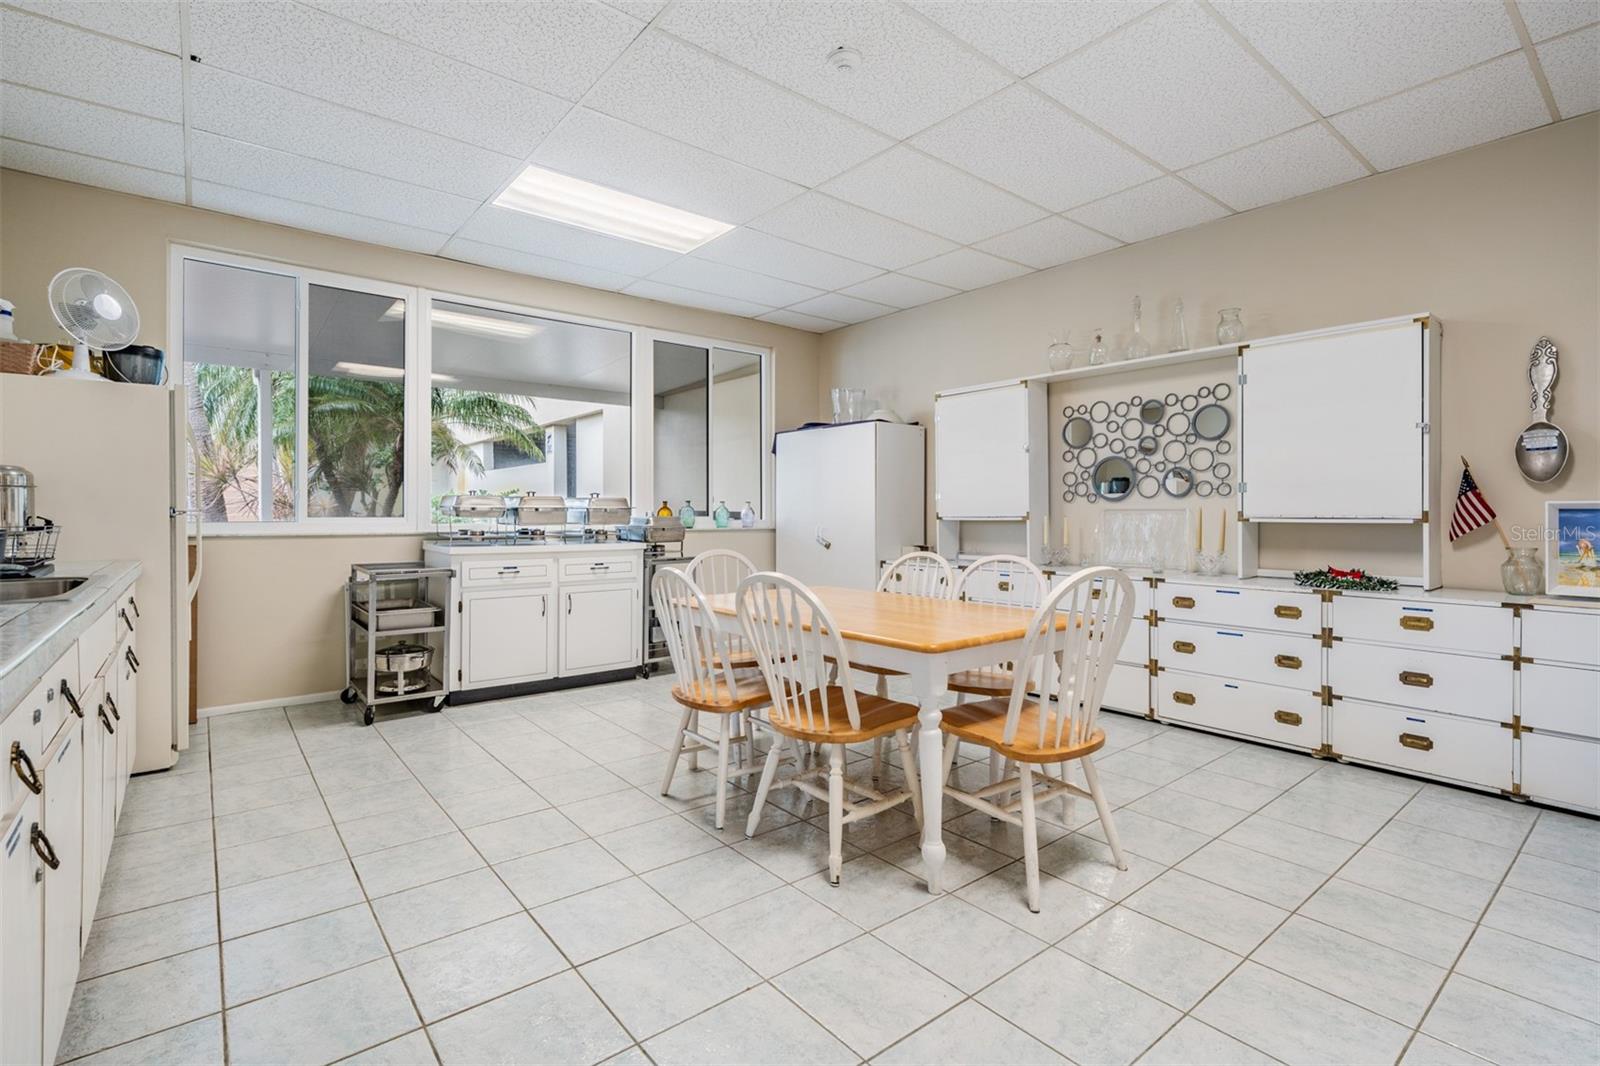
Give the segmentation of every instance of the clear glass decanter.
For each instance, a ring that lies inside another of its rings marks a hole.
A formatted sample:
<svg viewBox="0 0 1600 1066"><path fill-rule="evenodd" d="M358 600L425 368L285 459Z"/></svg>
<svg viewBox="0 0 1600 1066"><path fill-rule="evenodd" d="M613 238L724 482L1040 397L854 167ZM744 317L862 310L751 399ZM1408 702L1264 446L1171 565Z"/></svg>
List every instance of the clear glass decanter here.
<svg viewBox="0 0 1600 1066"><path fill-rule="evenodd" d="M1180 298L1176 303L1174 308L1171 332L1171 345L1168 351L1173 352L1187 351L1190 347L1187 331L1183 302Z"/></svg>
<svg viewBox="0 0 1600 1066"><path fill-rule="evenodd" d="M1220 310L1216 334L1218 344L1229 344L1236 343L1244 339L1244 328L1240 315L1240 308L1235 307Z"/></svg>
<svg viewBox="0 0 1600 1066"><path fill-rule="evenodd" d="M1136 295L1133 301L1133 316L1132 335L1125 352L1125 358L1131 360L1143 358L1151 354L1151 347L1142 332L1142 311L1141 298Z"/></svg>
<svg viewBox="0 0 1600 1066"><path fill-rule="evenodd" d="M757 521L757 514L752 502L747 499L740 514L741 527L746 528L754 528Z"/></svg>
<svg viewBox="0 0 1600 1066"><path fill-rule="evenodd" d="M1093 343L1089 353L1088 365L1093 366L1102 365L1108 362L1108 352L1103 337L1103 330L1097 327L1093 332Z"/></svg>
<svg viewBox="0 0 1600 1066"><path fill-rule="evenodd" d="M1075 354L1070 341L1070 331L1066 331L1059 335L1054 337L1047 350L1047 364L1051 372L1063 371L1071 368Z"/></svg>
<svg viewBox="0 0 1600 1066"><path fill-rule="evenodd" d="M678 512L678 516L685 528L691 528L695 525L696 512L692 502L687 499Z"/></svg>
<svg viewBox="0 0 1600 1066"><path fill-rule="evenodd" d="M726 528L730 525L731 513L724 500L719 502L713 514L714 523L718 529Z"/></svg>

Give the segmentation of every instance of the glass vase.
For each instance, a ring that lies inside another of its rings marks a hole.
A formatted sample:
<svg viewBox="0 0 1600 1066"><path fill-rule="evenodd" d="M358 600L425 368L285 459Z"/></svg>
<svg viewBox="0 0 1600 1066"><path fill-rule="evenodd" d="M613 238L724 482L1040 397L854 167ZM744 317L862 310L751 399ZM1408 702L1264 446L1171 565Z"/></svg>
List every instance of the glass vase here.
<svg viewBox="0 0 1600 1066"><path fill-rule="evenodd" d="M1125 354L1125 358L1130 360L1143 358L1151 354L1151 348L1142 331L1142 305L1141 298L1136 295L1133 301L1133 313L1132 336L1128 344Z"/></svg>
<svg viewBox="0 0 1600 1066"><path fill-rule="evenodd" d="M1096 329L1093 333L1093 344L1089 352L1088 365L1093 366L1102 365L1108 362L1108 352L1103 337L1102 329Z"/></svg>
<svg viewBox="0 0 1600 1066"><path fill-rule="evenodd" d="M1537 547L1518 547L1508 549L1507 558L1501 563L1501 573L1504 590L1512 595L1540 595L1544 590L1543 569Z"/></svg>
<svg viewBox="0 0 1600 1066"><path fill-rule="evenodd" d="M696 518L696 511L691 501L686 500L678 512L678 516L685 528L693 528Z"/></svg>
<svg viewBox="0 0 1600 1066"><path fill-rule="evenodd" d="M1185 318L1183 301L1179 298L1174 308L1169 351L1174 352L1186 351L1190 348Z"/></svg>
<svg viewBox="0 0 1600 1066"><path fill-rule="evenodd" d="M1222 309L1219 313L1219 319L1216 332L1218 344L1227 344L1236 343L1244 339L1244 328L1240 315L1240 307Z"/></svg>
<svg viewBox="0 0 1600 1066"><path fill-rule="evenodd" d="M1047 364L1051 372L1063 371L1071 368L1075 354L1072 348L1070 340L1070 330L1053 339L1047 350Z"/></svg>
<svg viewBox="0 0 1600 1066"><path fill-rule="evenodd" d="M720 501L713 514L713 521L718 529L728 528L731 517L731 513L724 500Z"/></svg>

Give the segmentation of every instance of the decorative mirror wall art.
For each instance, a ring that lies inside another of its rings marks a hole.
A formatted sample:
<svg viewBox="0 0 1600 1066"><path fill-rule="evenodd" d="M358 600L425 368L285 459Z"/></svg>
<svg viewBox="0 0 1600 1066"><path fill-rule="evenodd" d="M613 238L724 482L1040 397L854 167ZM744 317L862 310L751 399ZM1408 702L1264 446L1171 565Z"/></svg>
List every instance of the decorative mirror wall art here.
<svg viewBox="0 0 1600 1066"><path fill-rule="evenodd" d="M1226 437L1232 427L1232 415L1224 403L1232 394L1231 384L1222 382L1182 394L1171 391L1161 398L1134 396L1114 401L1100 400L1063 407L1062 459L1069 469L1062 475L1063 499L1117 502L1133 496L1149 499L1163 493L1176 499L1193 494L1201 497L1232 495L1231 466L1217 457L1231 453L1233 445Z"/></svg>

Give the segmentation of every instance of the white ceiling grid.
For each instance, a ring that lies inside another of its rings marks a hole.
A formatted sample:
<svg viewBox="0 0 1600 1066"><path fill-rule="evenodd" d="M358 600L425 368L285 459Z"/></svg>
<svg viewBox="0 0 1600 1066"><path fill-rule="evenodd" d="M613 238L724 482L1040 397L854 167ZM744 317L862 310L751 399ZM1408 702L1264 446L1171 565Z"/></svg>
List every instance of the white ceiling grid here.
<svg viewBox="0 0 1600 1066"><path fill-rule="evenodd" d="M435 0L0 0L0 163L14 168L305 229L823 332L1600 108L1600 0L1318 0L578 0L446 2ZM529 162L730 223L735 229L685 256L491 206ZM834 71L825 58L842 45L861 55L854 73Z"/></svg>

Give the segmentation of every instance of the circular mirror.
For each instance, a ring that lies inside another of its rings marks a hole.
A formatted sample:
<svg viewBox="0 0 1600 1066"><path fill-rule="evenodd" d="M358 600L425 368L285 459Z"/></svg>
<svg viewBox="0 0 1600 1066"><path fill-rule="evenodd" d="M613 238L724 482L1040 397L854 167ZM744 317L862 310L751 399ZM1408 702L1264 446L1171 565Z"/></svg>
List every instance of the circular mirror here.
<svg viewBox="0 0 1600 1066"><path fill-rule="evenodd" d="M1097 432L1092 439L1092 443L1093 447L1102 449L1106 447L1109 441L1108 433L1102 432Z"/></svg>
<svg viewBox="0 0 1600 1066"><path fill-rule="evenodd" d="M1088 469L1094 465L1096 458L1094 451L1089 448L1084 448L1077 452L1075 457L1077 466L1084 469Z"/></svg>
<svg viewBox="0 0 1600 1066"><path fill-rule="evenodd" d="M1199 472L1205 471L1211 468L1215 458L1213 449L1201 447L1192 450L1190 454L1190 469Z"/></svg>
<svg viewBox="0 0 1600 1066"><path fill-rule="evenodd" d="M1174 411L1167 418L1164 424L1168 433L1180 436L1188 432L1190 427L1190 420L1189 415L1180 411Z"/></svg>
<svg viewBox="0 0 1600 1066"><path fill-rule="evenodd" d="M1224 455L1229 454L1232 450L1232 442L1226 439L1216 442L1215 451L1220 455Z"/></svg>
<svg viewBox="0 0 1600 1066"><path fill-rule="evenodd" d="M1160 482L1154 476L1146 474L1138 479L1137 486L1137 493L1142 498L1148 499L1156 497L1160 491Z"/></svg>
<svg viewBox="0 0 1600 1066"><path fill-rule="evenodd" d="M1148 457L1140 456L1135 461L1135 470L1140 474L1148 474L1152 468L1152 462Z"/></svg>
<svg viewBox="0 0 1600 1066"><path fill-rule="evenodd" d="M1179 405L1181 410L1185 412L1193 412L1199 405L1199 396L1192 394L1183 397Z"/></svg>
<svg viewBox="0 0 1600 1066"><path fill-rule="evenodd" d="M1151 435L1158 439L1164 436L1166 432L1164 425L1159 425L1151 427Z"/></svg>
<svg viewBox="0 0 1600 1066"><path fill-rule="evenodd" d="M1153 464L1155 472L1160 473L1165 472L1168 467L1168 463L1163 460L1158 460Z"/></svg>
<svg viewBox="0 0 1600 1066"><path fill-rule="evenodd" d="M1097 422L1101 422L1106 420L1110 417L1111 409L1110 405L1106 401L1100 400L1093 403L1090 407L1088 413L1091 420Z"/></svg>
<svg viewBox="0 0 1600 1066"><path fill-rule="evenodd" d="M1231 417L1227 409L1213 402L1201 408L1194 414L1192 422L1194 431L1199 437L1214 441L1223 437L1227 432L1231 423Z"/></svg>
<svg viewBox="0 0 1600 1066"><path fill-rule="evenodd" d="M1218 485L1217 492L1218 496L1226 497L1231 496L1234 490L1231 482L1223 482Z"/></svg>
<svg viewBox="0 0 1600 1066"><path fill-rule="evenodd" d="M1191 471L1183 467L1171 467L1165 473L1162 480L1162 487L1169 496L1180 498L1189 494L1193 487L1195 479Z"/></svg>
<svg viewBox="0 0 1600 1066"><path fill-rule="evenodd" d="M1231 465L1225 461L1219 461L1214 464L1212 470L1213 476L1219 479L1228 479L1231 475Z"/></svg>
<svg viewBox="0 0 1600 1066"><path fill-rule="evenodd" d="M1130 398L1129 402L1132 408L1137 409L1142 405L1143 401L1142 397L1135 395Z"/></svg>
<svg viewBox="0 0 1600 1066"><path fill-rule="evenodd" d="M1198 441L1198 436L1191 428L1191 431L1183 436L1183 440L1186 445L1195 445Z"/></svg>
<svg viewBox="0 0 1600 1066"><path fill-rule="evenodd" d="M1186 449L1182 441L1176 438L1167 439L1161 453L1164 460L1174 463L1184 460Z"/></svg>
<svg viewBox="0 0 1600 1066"><path fill-rule="evenodd" d="M1147 435L1139 438L1137 445L1138 452L1142 455L1147 456L1156 454L1159 449L1159 444L1154 436Z"/></svg>
<svg viewBox="0 0 1600 1066"><path fill-rule="evenodd" d="M1139 417L1146 424L1153 425L1161 423L1167 406L1157 399L1149 399L1139 406Z"/></svg>
<svg viewBox="0 0 1600 1066"><path fill-rule="evenodd" d="M1063 485L1069 487L1074 484L1075 480L1072 472L1067 472L1062 474L1061 479Z"/></svg>
<svg viewBox="0 0 1600 1066"><path fill-rule="evenodd" d="M1071 448L1082 448L1088 445L1093 435L1093 427L1087 418L1077 416L1068 419L1063 427L1062 436L1065 443Z"/></svg>
<svg viewBox="0 0 1600 1066"><path fill-rule="evenodd" d="M1096 465L1091 480L1094 493L1107 500L1120 500L1126 497L1133 491L1136 475L1133 465L1124 457L1114 456L1102 460Z"/></svg>
<svg viewBox="0 0 1600 1066"><path fill-rule="evenodd" d="M1179 396L1174 392L1169 392L1166 396L1164 402L1166 407L1172 408L1177 406L1179 402Z"/></svg>
<svg viewBox="0 0 1600 1066"><path fill-rule="evenodd" d="M1094 491L1088 491L1081 496L1087 502L1091 504L1098 503L1099 501L1099 497Z"/></svg>
<svg viewBox="0 0 1600 1066"><path fill-rule="evenodd" d="M1212 393L1212 389L1208 386L1202 386L1197 389L1197 396L1201 398L1209 398Z"/></svg>
<svg viewBox="0 0 1600 1066"><path fill-rule="evenodd" d="M1126 401L1119 401L1112 406L1112 415L1118 418L1126 418L1130 413L1131 409L1130 404Z"/></svg>
<svg viewBox="0 0 1600 1066"><path fill-rule="evenodd" d="M1199 497L1204 498L1211 496L1215 489L1214 483L1208 480L1201 480L1196 483L1194 490L1195 494Z"/></svg>
<svg viewBox="0 0 1600 1066"><path fill-rule="evenodd" d="M1123 437L1129 440L1136 440L1143 435L1144 425L1138 418L1129 417L1125 419L1120 428Z"/></svg>
<svg viewBox="0 0 1600 1066"><path fill-rule="evenodd" d="M1231 385L1225 383L1220 383L1213 387L1212 396L1214 400L1220 401L1228 399L1231 395Z"/></svg>

